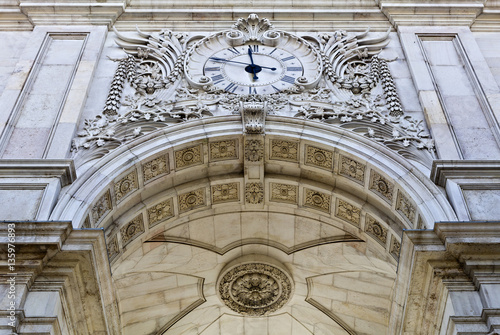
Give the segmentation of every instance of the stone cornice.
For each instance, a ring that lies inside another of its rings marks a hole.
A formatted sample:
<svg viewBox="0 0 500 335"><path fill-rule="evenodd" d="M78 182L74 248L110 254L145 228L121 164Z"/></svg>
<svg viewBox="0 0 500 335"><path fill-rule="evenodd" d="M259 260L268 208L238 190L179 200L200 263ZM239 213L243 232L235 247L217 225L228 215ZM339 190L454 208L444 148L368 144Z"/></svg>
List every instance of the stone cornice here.
<svg viewBox="0 0 500 335"><path fill-rule="evenodd" d="M4 159L0 161L0 177L5 178L11 177L20 178L32 177L39 178L47 178L56 177L60 179L61 187L71 184L76 178L76 172L73 160L69 159Z"/></svg>
<svg viewBox="0 0 500 335"><path fill-rule="evenodd" d="M57 2L42 0L15 1L5 0L0 3L0 30L29 30L38 25L97 25L116 26L122 30L132 30L138 25L149 30L167 28L180 31L205 30L213 31L226 28L234 21L235 17L245 17L250 13L255 13L279 23L282 29L302 31L315 30L331 31L340 29L359 30L371 27L372 31L385 30L391 24L396 28L400 26L436 26L461 25L469 27L475 31L498 31L500 24L500 8L495 2L466 0L448 1L449 0L423 1L387 0L365 1L353 6L342 1L334 1L333 6L323 1L316 1L309 6L296 5L290 1L281 1L268 6L243 6L223 5L211 8L200 1L200 5L183 5L179 3L147 1L136 2L132 0L111 0L104 2L96 0L78 1L63 1Z"/></svg>
<svg viewBox="0 0 500 335"><path fill-rule="evenodd" d="M446 0L428 1L416 1L410 2L402 0L377 0L378 5L384 14L388 17L390 21L395 27L402 26L459 26L461 25L470 27L479 15L483 12L486 0L478 1L465 0L451 1Z"/></svg>
<svg viewBox="0 0 500 335"><path fill-rule="evenodd" d="M438 185L444 187L448 179L464 179L487 178L500 178L500 161L484 160L479 161L475 160L460 161L450 160L435 160L432 165L430 179Z"/></svg>

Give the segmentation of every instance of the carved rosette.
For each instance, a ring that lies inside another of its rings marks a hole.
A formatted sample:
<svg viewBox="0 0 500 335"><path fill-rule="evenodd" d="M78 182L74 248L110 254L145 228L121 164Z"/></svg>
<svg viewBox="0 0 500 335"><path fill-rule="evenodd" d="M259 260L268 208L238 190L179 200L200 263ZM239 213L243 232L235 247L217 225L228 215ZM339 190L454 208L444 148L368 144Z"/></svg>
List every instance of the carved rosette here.
<svg viewBox="0 0 500 335"><path fill-rule="evenodd" d="M284 266L273 260L270 262L267 258L262 262L263 257L259 257L255 255L250 255L256 261L248 261L243 263L239 261L231 263L220 273L217 286L219 296L223 303L232 310L246 316L253 316L258 317L267 315L280 309L290 300L293 292L293 282L292 278Z"/></svg>

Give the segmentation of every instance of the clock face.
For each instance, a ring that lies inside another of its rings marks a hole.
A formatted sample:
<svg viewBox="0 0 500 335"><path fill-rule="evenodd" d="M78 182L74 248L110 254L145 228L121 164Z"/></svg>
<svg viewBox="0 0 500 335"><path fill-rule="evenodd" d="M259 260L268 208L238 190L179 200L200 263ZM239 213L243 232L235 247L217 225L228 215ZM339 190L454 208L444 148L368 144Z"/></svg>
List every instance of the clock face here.
<svg viewBox="0 0 500 335"><path fill-rule="evenodd" d="M206 61L203 67L204 75L212 80L213 85L226 91L237 94L269 94L283 91L294 85L296 79L300 77L304 74L304 68L300 60L290 52L276 47L267 46L256 44L246 44L241 46L226 48L219 51L211 55Z"/></svg>
<svg viewBox="0 0 500 335"><path fill-rule="evenodd" d="M184 66L186 79L192 87L208 90L214 87L227 92L241 95L254 94L270 94L284 91L288 89L300 87L309 88L315 87L319 81L323 70L322 66L321 57L316 49L306 41L297 36L282 32L267 32L276 37L273 42L268 39L244 41L236 41L229 37L234 31L228 32L226 31L211 35L194 44L188 51ZM243 35L236 31L236 35Z"/></svg>

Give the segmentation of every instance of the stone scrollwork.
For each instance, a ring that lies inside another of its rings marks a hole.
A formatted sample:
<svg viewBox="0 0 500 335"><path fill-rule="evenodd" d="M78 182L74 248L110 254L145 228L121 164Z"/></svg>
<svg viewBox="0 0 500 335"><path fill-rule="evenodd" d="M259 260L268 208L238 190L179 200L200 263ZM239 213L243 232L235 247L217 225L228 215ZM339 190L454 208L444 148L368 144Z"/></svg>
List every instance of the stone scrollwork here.
<svg viewBox="0 0 500 335"><path fill-rule="evenodd" d="M292 295L293 291L293 282L291 277L283 267L272 264L255 261L233 266L225 269L219 276L217 288L220 299L227 307L236 312L246 316L264 316L280 309L288 302Z"/></svg>
<svg viewBox="0 0 500 335"><path fill-rule="evenodd" d="M152 33L145 33L139 30L133 36L115 31L117 44L128 54L118 64L102 114L85 121L73 142L72 150L80 162L98 158L120 145L155 130L180 122L200 119L204 117L240 114L242 118L243 132L247 134L264 134L266 115L299 118L318 121L353 131L382 144L408 158L429 165L434 157L434 142L430 137L424 121L405 114L389 69L389 61L378 55L389 42L389 32L381 34L366 32L354 34L344 31L296 35L276 29L267 19L252 14L246 19L240 17L230 29L210 34L175 33L168 30ZM298 76L291 87L280 90L276 87L267 94L254 94L251 85L244 95L241 89L236 92L231 88L217 85L217 76L206 75L204 68L198 68L195 60L210 57L204 44L219 42L239 46L248 44L270 46L281 45L286 41L298 44L312 55L310 60L319 67L314 75L314 79ZM196 78L191 75L193 71L197 73ZM90 153L83 149L92 149Z"/></svg>

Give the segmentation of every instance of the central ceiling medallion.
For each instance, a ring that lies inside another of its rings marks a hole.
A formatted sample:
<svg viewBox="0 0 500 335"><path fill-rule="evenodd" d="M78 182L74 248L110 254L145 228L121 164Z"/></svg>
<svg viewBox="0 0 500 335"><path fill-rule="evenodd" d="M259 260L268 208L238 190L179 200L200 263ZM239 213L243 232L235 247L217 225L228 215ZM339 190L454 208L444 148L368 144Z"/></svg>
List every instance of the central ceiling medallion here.
<svg viewBox="0 0 500 335"><path fill-rule="evenodd" d="M217 287L219 296L223 303L234 311L246 316L253 316L255 317L264 316L281 308L290 300L293 292L293 281L291 276L283 265L273 259L266 256L258 255L249 255L238 259L228 264L219 275Z"/></svg>

